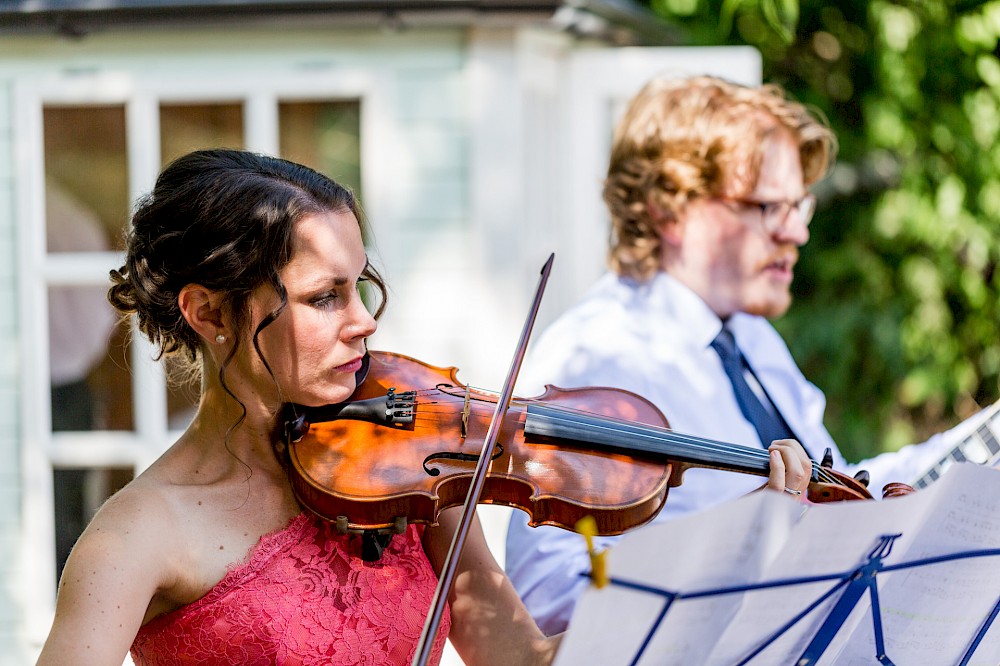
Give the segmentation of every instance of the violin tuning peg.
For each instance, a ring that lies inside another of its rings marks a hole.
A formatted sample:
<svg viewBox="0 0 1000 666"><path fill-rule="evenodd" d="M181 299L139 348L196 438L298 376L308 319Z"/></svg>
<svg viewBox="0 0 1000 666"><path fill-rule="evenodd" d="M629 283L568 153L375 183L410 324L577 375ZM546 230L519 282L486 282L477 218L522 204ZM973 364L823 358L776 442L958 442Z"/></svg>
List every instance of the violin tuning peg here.
<svg viewBox="0 0 1000 666"><path fill-rule="evenodd" d="M832 449L829 447L827 447L824 452L820 465L825 468L832 468L833 462Z"/></svg>
<svg viewBox="0 0 1000 666"><path fill-rule="evenodd" d="M854 479L867 488L870 482L870 474L865 470L861 470L854 475Z"/></svg>

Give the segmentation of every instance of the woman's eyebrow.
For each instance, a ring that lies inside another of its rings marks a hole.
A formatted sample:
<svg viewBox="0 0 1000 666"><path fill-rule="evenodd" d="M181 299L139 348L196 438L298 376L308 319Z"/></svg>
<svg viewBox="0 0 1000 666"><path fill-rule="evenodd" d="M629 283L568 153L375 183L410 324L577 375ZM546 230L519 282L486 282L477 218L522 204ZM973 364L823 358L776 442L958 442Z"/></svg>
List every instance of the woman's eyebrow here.
<svg viewBox="0 0 1000 666"><path fill-rule="evenodd" d="M352 282L349 277L339 276L317 276L307 282L301 283L301 288L303 292L313 292L333 288L342 287Z"/></svg>

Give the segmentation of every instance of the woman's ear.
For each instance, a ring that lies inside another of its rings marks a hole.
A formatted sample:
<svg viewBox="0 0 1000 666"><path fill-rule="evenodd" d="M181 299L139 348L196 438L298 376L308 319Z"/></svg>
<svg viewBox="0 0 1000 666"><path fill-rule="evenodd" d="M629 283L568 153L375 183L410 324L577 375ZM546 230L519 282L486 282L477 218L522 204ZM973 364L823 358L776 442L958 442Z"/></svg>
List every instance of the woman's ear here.
<svg viewBox="0 0 1000 666"><path fill-rule="evenodd" d="M182 288L178 296L178 305L186 321L199 335L210 343L224 341L231 333L227 328L222 315L222 297L221 293L196 284L189 284Z"/></svg>

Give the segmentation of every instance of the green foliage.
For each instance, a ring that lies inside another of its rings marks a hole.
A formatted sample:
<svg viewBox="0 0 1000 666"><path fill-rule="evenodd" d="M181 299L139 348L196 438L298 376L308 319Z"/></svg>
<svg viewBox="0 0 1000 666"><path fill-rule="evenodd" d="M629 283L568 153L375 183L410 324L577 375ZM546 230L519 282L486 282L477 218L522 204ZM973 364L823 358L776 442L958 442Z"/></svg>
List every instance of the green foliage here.
<svg viewBox="0 0 1000 666"><path fill-rule="evenodd" d="M953 3L931 0L813 2L809 0L651 0L652 8L686 32L688 44L752 44L763 53L765 80L782 84L795 97L825 114L841 143L837 167L816 189L821 203L798 267L795 306L778 324L806 375L828 394L827 425L849 458L857 459L928 437L997 399L1000 374L1000 276L996 270L1000 252L1000 1Z"/></svg>

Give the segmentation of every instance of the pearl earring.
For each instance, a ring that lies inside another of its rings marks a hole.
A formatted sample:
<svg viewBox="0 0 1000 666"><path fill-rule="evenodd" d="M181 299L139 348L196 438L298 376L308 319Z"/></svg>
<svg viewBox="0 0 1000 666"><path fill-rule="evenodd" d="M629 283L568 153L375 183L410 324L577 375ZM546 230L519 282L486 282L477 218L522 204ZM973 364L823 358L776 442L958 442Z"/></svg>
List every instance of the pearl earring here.
<svg viewBox="0 0 1000 666"><path fill-rule="evenodd" d="M226 336L220 333L215 337L215 341L220 344L226 342Z"/></svg>

